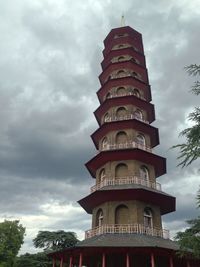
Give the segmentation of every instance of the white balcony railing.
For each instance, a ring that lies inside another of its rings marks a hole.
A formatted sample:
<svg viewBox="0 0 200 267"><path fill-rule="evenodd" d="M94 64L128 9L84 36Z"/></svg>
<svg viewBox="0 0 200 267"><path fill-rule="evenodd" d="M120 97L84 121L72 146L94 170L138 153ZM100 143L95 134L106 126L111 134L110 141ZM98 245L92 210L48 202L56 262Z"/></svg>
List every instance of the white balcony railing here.
<svg viewBox="0 0 200 267"><path fill-rule="evenodd" d="M143 96L134 94L134 92L129 92L120 94L119 93L117 94L118 93L113 93L106 97L109 98L107 99L113 98L126 96L130 96L133 95L143 100L146 100Z"/></svg>
<svg viewBox="0 0 200 267"><path fill-rule="evenodd" d="M162 191L161 184L156 182L150 182L150 181L135 175L133 176L129 176L123 177L117 178L119 177L114 178L108 177L110 178L105 177L102 181L91 187L90 192L91 190L91 193L101 189L102 188L107 186L124 185L132 185L130 184L140 185L153 189L160 191Z"/></svg>
<svg viewBox="0 0 200 267"><path fill-rule="evenodd" d="M107 225L103 225L92 229L85 232L85 238L91 238L91 237L100 235L105 234L140 234L152 236L159 237L166 239L168 239L170 238L169 231L164 229L161 229L146 227L144 225L140 224L129 224L115 225L109 224Z"/></svg>
<svg viewBox="0 0 200 267"><path fill-rule="evenodd" d="M125 73L117 74L112 74L104 81L106 82L111 79L111 80L114 79L129 77L132 77L137 79L141 81L143 81L142 77L138 74L134 74L130 72L123 72Z"/></svg>
<svg viewBox="0 0 200 267"><path fill-rule="evenodd" d="M104 151L110 150L123 149L136 148L144 150L148 152L152 153L152 151L151 147L147 146L143 144L138 143L138 142L133 141L131 142L122 143L116 144L106 144L99 150Z"/></svg>
<svg viewBox="0 0 200 267"><path fill-rule="evenodd" d="M104 122L102 123L105 123L115 121L127 120L134 119L138 120L147 124L149 124L149 121L147 121L134 114L126 114L128 115L120 116L108 116L106 117Z"/></svg>

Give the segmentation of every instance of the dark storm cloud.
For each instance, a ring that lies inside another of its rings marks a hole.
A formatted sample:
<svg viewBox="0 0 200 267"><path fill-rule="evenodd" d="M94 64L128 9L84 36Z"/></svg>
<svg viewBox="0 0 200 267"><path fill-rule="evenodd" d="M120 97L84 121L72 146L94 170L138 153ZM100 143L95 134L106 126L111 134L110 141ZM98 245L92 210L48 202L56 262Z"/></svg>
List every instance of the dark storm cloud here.
<svg viewBox="0 0 200 267"><path fill-rule="evenodd" d="M177 169L177 151L168 149L182 140L178 138L178 132L186 127L185 119L194 106L199 104L199 99L187 92L194 81L184 72L183 67L192 63L196 63L200 41L198 32L199 20L198 10L192 3L167 1L117 1L59 1L55 3L49 0L37 1L16 0L14 5L9 0L0 4L0 29L1 33L0 52L0 124L0 174L1 188L0 214L2 218L11 216L20 217L29 231L27 249L31 247L31 238L39 229L77 229L86 230L89 226L89 216L83 211L77 210L77 205L72 204L72 211L68 206L87 194L93 182L83 164L96 153L89 135L98 127L92 113L99 105L95 93L100 86L97 78L101 71L100 64L102 58L103 40L112 27L119 27L121 14L125 13L126 23L143 34L145 53L157 119L154 124L160 129L160 146L154 151L168 158L168 175L159 178L164 190L177 197L177 212L163 217L167 228L178 230L186 226L184 220L197 214L195 206L195 196L199 181L199 161L186 169ZM65 210L65 205L70 214L66 213L66 219L61 217L62 212L54 214L50 206L59 211L59 207ZM35 220L39 221L37 225L32 225Z"/></svg>

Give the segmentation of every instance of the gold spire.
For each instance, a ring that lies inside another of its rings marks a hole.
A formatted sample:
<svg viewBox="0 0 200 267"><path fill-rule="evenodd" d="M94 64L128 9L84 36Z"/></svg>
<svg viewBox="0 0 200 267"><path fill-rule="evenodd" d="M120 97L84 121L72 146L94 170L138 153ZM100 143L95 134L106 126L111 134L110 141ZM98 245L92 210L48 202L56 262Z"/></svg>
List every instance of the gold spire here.
<svg viewBox="0 0 200 267"><path fill-rule="evenodd" d="M121 27L124 27L125 25L125 18L123 14L122 13L121 22Z"/></svg>

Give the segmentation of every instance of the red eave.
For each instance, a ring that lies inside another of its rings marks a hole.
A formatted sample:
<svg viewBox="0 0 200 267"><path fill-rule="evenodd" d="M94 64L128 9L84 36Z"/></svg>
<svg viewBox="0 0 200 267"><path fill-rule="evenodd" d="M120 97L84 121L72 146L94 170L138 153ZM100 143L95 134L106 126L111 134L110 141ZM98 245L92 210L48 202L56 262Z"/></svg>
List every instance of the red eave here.
<svg viewBox="0 0 200 267"><path fill-rule="evenodd" d="M85 165L93 178L95 178L96 173L97 172L95 171L108 162L112 161L131 160L137 160L142 162L145 164L149 164L155 167L155 173L156 177L158 177L166 173L166 158L162 157L146 151L135 148L131 148L133 149L124 149L116 150L102 151L100 152L89 161L85 164Z"/></svg>
<svg viewBox="0 0 200 267"><path fill-rule="evenodd" d="M121 62L116 62L111 64L106 68L103 71L99 76L99 78L101 85L103 84L105 79L114 71L118 71L123 69L127 69L133 71L140 74L142 77L145 83L149 84L147 71L146 67L132 61L132 60L129 60Z"/></svg>
<svg viewBox="0 0 200 267"><path fill-rule="evenodd" d="M155 114L154 105L137 97L137 96L132 95L130 96L124 96L111 98L107 99L98 107L94 113L95 116L100 126L102 116L107 112L109 108L119 106L130 105L134 105L139 108L147 112L147 119L145 119L151 123L155 120Z"/></svg>
<svg viewBox="0 0 200 267"><path fill-rule="evenodd" d="M114 35L118 34L122 34L126 33L130 34L132 33L139 36L141 39L142 37L141 33L140 33L129 26L123 26L125 27L121 27L112 29L106 37L104 41L105 46L107 45L114 36Z"/></svg>
<svg viewBox="0 0 200 267"><path fill-rule="evenodd" d="M138 60L142 66L146 67L145 56L139 53L132 48L134 47L129 47L119 50L112 50L106 58L105 57L101 63L101 65L103 70L106 69L109 64L111 64L111 59L115 57L117 57L123 55L129 55Z"/></svg>
<svg viewBox="0 0 200 267"><path fill-rule="evenodd" d="M97 149L98 149L98 144L99 140L105 136L108 132L113 131L121 130L126 129L134 129L140 132L145 133L149 135L151 140L151 146L154 147L158 145L159 143L159 138L158 129L152 126L135 119L132 120L116 121L108 123L105 123L92 134L91 137Z"/></svg>
<svg viewBox="0 0 200 267"><path fill-rule="evenodd" d="M134 188L130 189L122 189L102 190L98 190L82 199L77 202L84 208L87 213L91 214L93 209L103 203L111 201L126 201L135 200L142 201L144 202L153 204L160 207L161 212L161 216L162 215L175 211L175 198L169 195L159 192L152 191L142 188Z"/></svg>
<svg viewBox="0 0 200 267"><path fill-rule="evenodd" d="M119 86L117 87L129 85L140 89L143 90L144 94L145 97L147 101L151 101L151 94L150 85L147 84L133 77L123 77L125 78L112 79L108 80L97 92L97 96L102 104L103 100L104 97L112 87L114 87Z"/></svg>

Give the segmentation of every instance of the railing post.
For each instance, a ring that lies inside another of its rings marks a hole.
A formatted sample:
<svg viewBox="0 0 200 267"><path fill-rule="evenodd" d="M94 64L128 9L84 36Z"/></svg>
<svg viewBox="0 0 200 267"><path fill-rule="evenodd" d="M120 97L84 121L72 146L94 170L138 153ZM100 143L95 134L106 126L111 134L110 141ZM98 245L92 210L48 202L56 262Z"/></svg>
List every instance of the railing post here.
<svg viewBox="0 0 200 267"><path fill-rule="evenodd" d="M103 253L102 256L102 267L106 267L106 262L105 253Z"/></svg>
<svg viewBox="0 0 200 267"><path fill-rule="evenodd" d="M63 257L61 257L60 263L60 267L63 267Z"/></svg>
<svg viewBox="0 0 200 267"><path fill-rule="evenodd" d="M79 258L79 267L82 267L82 253L80 253Z"/></svg>
<svg viewBox="0 0 200 267"><path fill-rule="evenodd" d="M170 267L173 267L173 257L171 255L169 260L170 262Z"/></svg>
<svg viewBox="0 0 200 267"><path fill-rule="evenodd" d="M155 260L154 255L155 254L151 253L151 267L155 267Z"/></svg>
<svg viewBox="0 0 200 267"><path fill-rule="evenodd" d="M130 267L130 260L128 252L126 255L126 267Z"/></svg>
<svg viewBox="0 0 200 267"><path fill-rule="evenodd" d="M72 267L72 260L73 260L72 256L70 256L69 267Z"/></svg>
<svg viewBox="0 0 200 267"><path fill-rule="evenodd" d="M191 266L189 260L187 262L187 267L190 267Z"/></svg>
<svg viewBox="0 0 200 267"><path fill-rule="evenodd" d="M53 260L53 267L56 267L56 261L54 257Z"/></svg>

